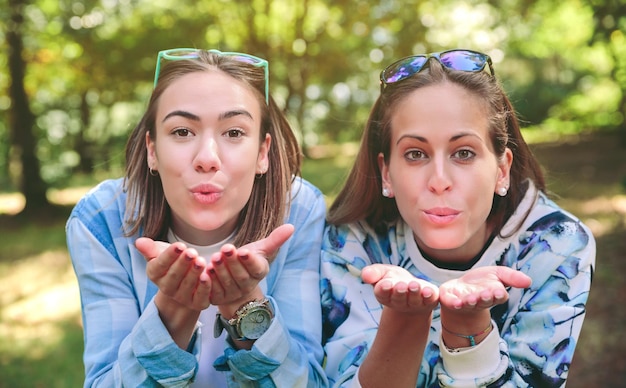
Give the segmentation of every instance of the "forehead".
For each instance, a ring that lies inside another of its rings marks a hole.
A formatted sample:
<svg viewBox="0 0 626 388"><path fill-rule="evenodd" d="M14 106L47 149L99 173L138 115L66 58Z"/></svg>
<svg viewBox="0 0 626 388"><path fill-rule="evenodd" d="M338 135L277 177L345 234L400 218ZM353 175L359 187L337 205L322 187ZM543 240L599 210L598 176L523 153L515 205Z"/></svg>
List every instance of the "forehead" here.
<svg viewBox="0 0 626 388"><path fill-rule="evenodd" d="M476 94L459 85L447 82L422 87L414 90L399 100L390 112L390 120L392 132L392 137L397 137L400 132L410 131L425 134L448 134L452 132L469 129L480 132L486 137L489 127L489 111L487 107L487 103Z"/></svg>
<svg viewBox="0 0 626 388"><path fill-rule="evenodd" d="M184 109L196 113L230 110L235 109L244 109L250 112L253 116L260 119L261 109L259 101L251 86L219 70L208 70L186 74L174 80L163 92L159 99L157 111L157 117L161 117L168 111L175 109Z"/></svg>

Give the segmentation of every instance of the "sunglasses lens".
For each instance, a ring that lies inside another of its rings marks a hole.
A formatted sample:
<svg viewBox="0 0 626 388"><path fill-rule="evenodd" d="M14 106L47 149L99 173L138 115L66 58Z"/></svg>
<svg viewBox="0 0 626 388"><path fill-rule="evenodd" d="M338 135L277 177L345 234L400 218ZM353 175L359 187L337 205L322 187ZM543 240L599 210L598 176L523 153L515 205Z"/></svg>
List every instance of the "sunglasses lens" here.
<svg viewBox="0 0 626 388"><path fill-rule="evenodd" d="M394 63L386 68L383 73L382 78L383 82L388 84L397 82L413 75L420 71L426 62L428 57L422 56L415 56L413 57L406 58Z"/></svg>
<svg viewBox="0 0 626 388"><path fill-rule="evenodd" d="M164 58L171 60L187 59L191 59L199 57L198 56L198 51L194 49L171 49L173 50L169 50L164 53Z"/></svg>
<svg viewBox="0 0 626 388"><path fill-rule="evenodd" d="M232 55L231 57L235 60L240 62L247 63L253 65L257 65L261 63L262 61L256 57L239 55Z"/></svg>
<svg viewBox="0 0 626 388"><path fill-rule="evenodd" d="M451 52L444 53L440 55L440 60L443 65L450 69L454 70L472 72L479 72L484 68L487 62L487 56L484 54L468 51L449 51Z"/></svg>

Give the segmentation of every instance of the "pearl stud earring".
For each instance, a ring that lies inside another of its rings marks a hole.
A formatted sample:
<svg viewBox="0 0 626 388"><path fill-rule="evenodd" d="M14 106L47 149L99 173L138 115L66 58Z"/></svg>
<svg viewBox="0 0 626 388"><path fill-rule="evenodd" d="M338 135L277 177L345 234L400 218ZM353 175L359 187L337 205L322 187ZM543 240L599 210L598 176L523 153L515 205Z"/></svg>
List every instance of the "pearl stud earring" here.
<svg viewBox="0 0 626 388"><path fill-rule="evenodd" d="M500 187L498 190L498 195L502 196L502 197L506 196L507 192L508 191L506 187Z"/></svg>
<svg viewBox="0 0 626 388"><path fill-rule="evenodd" d="M390 194L388 189L387 188L383 188L382 191L382 195L385 197L389 197Z"/></svg>

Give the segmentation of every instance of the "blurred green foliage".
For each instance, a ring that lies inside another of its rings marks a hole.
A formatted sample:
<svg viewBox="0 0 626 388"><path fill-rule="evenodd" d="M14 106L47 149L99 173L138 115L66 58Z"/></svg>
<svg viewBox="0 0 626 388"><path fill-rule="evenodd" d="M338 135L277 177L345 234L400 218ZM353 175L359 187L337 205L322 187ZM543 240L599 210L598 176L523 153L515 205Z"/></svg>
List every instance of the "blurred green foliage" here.
<svg viewBox="0 0 626 388"><path fill-rule="evenodd" d="M387 0L379 2L344 0L254 0L245 4L224 0L110 0L0 0L0 4L9 2L22 4L24 49L23 56L27 64L25 85L36 120L37 155L41 162L41 175L51 187L65 186L75 174L120 174L124 165L123 151L126 137L140 117L151 92L156 53L162 49L174 47L197 47L248 52L270 59L270 88L277 101L284 107L307 152L314 146L354 141L358 138L379 90L378 73L387 64L402 56L454 47L472 48L492 55L497 76L511 94L517 109L527 125L541 131L568 133L621 129L625 134L624 119L626 112L626 3L613 0L517 0L495 1L459 0ZM9 135L9 114L12 102L7 91L11 82L8 71L6 32L11 28L9 6L0 11L0 191L16 190L20 176L19 153Z"/></svg>

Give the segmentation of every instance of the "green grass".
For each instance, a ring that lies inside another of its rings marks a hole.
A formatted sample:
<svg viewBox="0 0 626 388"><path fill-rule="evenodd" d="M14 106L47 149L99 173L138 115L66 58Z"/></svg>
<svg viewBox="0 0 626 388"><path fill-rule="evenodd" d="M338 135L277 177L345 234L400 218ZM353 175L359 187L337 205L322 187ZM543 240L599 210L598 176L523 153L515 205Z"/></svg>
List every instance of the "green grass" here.
<svg viewBox="0 0 626 388"><path fill-rule="evenodd" d="M77 285L65 246L64 226L72 202L96 182L84 181L80 189L54 191L51 196L55 202L65 205L56 215L27 220L0 214L0 243L3 248L0 252L0 387L77 387L82 385L83 376L82 353L82 333ZM597 240L597 269L588 306L588 313L568 382L568 388L585 387L620 387L626 375L626 342L619 337L626 327L626 310L620 307L626 294L626 283L623 279L626 268L623 252L626 252L626 155L615 137L603 135L551 143L538 143L532 147L548 173L549 187L563 207L577 215L592 228ZM340 146L326 149L323 157L305 160L302 174L325 193L329 202L336 195L354 156L354 147ZM0 199L0 213L4 210Z"/></svg>

